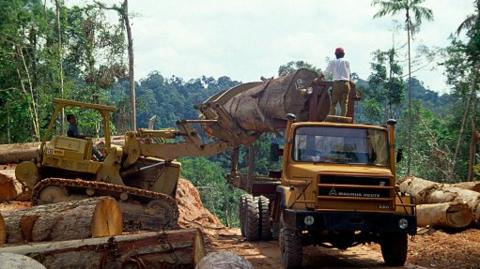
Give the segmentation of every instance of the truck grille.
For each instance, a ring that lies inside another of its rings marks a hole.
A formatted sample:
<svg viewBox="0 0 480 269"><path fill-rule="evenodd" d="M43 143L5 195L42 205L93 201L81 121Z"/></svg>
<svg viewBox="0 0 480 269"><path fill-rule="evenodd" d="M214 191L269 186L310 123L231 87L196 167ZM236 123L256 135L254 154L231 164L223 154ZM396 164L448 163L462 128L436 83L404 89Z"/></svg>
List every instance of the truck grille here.
<svg viewBox="0 0 480 269"><path fill-rule="evenodd" d="M317 204L319 209L325 209L365 211L389 211L394 209L394 203L393 194L394 189L389 178L373 177L360 177L329 175L319 175L317 195Z"/></svg>

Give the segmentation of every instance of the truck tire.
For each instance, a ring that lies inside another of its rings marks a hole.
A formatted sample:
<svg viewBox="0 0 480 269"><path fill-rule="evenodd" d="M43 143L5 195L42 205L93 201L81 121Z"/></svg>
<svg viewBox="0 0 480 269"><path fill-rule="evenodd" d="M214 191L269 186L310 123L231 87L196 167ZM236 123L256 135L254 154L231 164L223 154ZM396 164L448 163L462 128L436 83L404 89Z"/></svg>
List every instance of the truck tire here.
<svg viewBox="0 0 480 269"><path fill-rule="evenodd" d="M243 236L245 236L246 216L247 204L246 202L248 194L244 194L240 196L239 211L239 218L241 234Z"/></svg>
<svg viewBox="0 0 480 269"><path fill-rule="evenodd" d="M270 217L270 212L269 207L270 201L267 197L263 196L259 196L258 198L260 215L260 236L261 240L269 240L273 237L272 236Z"/></svg>
<svg viewBox="0 0 480 269"><path fill-rule="evenodd" d="M381 242L380 242L382 254L384 261L387 266L404 266L407 257L408 241L408 237L406 233L390 233L388 234L384 234Z"/></svg>
<svg viewBox="0 0 480 269"><path fill-rule="evenodd" d="M294 230L286 228L281 228L279 236L279 241L281 252L282 257L281 257L284 268L288 269L301 267L303 258L303 249L301 239L300 237Z"/></svg>
<svg viewBox="0 0 480 269"><path fill-rule="evenodd" d="M246 208L245 215L244 220L245 218L245 224L244 228L247 241L255 241L260 239L260 215L258 198L251 195L246 195Z"/></svg>

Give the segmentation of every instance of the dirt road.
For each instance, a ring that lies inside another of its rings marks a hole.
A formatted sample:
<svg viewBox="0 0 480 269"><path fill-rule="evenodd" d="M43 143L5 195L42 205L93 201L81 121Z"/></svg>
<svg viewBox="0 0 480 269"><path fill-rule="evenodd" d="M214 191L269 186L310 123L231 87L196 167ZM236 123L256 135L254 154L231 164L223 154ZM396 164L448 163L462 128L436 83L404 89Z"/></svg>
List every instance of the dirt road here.
<svg viewBox="0 0 480 269"><path fill-rule="evenodd" d="M431 234L420 235L410 239L410 244L408 260L406 266L394 268L414 268L418 269L429 268L464 268L476 269L480 268L480 230L473 229L461 233L453 234L448 234L438 231ZM329 249L321 247L305 247L304 267L309 269L332 268L393 268L384 266L379 247L375 245L360 245L343 251L335 249ZM223 229L217 231L210 243L211 251L227 250L232 251L249 260L256 269L264 269L281 268L280 252L276 241L260 242L246 242L240 235L239 229Z"/></svg>

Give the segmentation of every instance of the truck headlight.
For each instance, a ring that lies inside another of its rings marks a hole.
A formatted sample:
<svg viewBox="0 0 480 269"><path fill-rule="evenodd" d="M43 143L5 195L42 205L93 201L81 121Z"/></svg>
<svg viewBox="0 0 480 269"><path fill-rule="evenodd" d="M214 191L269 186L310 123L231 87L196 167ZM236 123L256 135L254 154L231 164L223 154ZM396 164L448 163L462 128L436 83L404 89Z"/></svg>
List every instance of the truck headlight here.
<svg viewBox="0 0 480 269"><path fill-rule="evenodd" d="M405 229L408 227L408 220L404 218L403 218L399 220L398 225L399 223L399 228L404 230Z"/></svg>
<svg viewBox="0 0 480 269"><path fill-rule="evenodd" d="M310 215L306 216L304 219L304 223L307 225L313 225L314 223L314 217Z"/></svg>

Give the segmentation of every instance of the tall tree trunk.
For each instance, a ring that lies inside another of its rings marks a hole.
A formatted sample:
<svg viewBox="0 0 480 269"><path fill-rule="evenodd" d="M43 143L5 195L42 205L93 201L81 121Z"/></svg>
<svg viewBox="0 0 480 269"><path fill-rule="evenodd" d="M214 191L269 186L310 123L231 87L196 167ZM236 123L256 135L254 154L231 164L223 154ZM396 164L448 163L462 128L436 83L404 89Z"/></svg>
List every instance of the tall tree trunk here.
<svg viewBox="0 0 480 269"><path fill-rule="evenodd" d="M411 175L412 146L412 124L413 120L412 115L412 99L411 76L411 23L409 11L407 7L406 13L407 33L408 55L408 111L408 126L407 130L408 134L408 150L407 175Z"/></svg>
<svg viewBox="0 0 480 269"><path fill-rule="evenodd" d="M475 97L476 91L476 85L478 76L476 75L475 74L471 85L471 91L469 97L468 96L466 107L463 115L461 124L459 134L455 148L453 159L453 169L454 169L460 149L460 147L463 135L469 112L470 112L472 101ZM454 172L453 170L452 172L452 176L453 176Z"/></svg>
<svg viewBox="0 0 480 269"><path fill-rule="evenodd" d="M39 121L38 112L35 95L34 94L33 86L32 81L29 70L27 66L25 58L23 53L23 49L21 48L17 48L18 55L21 57L22 62L25 73L26 74L29 88L30 95L32 100L31 101L32 110L34 123L35 133L35 137L36 141L39 141L40 139Z"/></svg>
<svg viewBox="0 0 480 269"><path fill-rule="evenodd" d="M59 60L60 78L59 76L60 82L60 87L61 97L63 100L64 96L64 84L63 63L63 53L62 36L61 32L60 15L60 2L59 0L55 0L56 12L57 33L58 37L58 54ZM65 132L64 124L65 120L65 113L64 108L62 108L61 117L61 131L63 135Z"/></svg>
<svg viewBox="0 0 480 269"><path fill-rule="evenodd" d="M29 95L27 91L21 75L20 71L17 66L17 68L16 68L18 79L19 79L21 88L27 102L29 115L32 121L33 130L34 132L34 137L35 135L37 141L39 141L39 134L37 125L35 119L34 112L32 106L32 102L35 102L35 100L29 101Z"/></svg>
<svg viewBox="0 0 480 269"><path fill-rule="evenodd" d="M122 12L122 16L124 21L127 33L128 43L129 68L129 81L131 108L132 109L131 114L131 118L132 130L137 130L136 123L136 95L135 91L134 68L134 62L133 41L131 27L129 20L128 4L128 0L124 0Z"/></svg>

